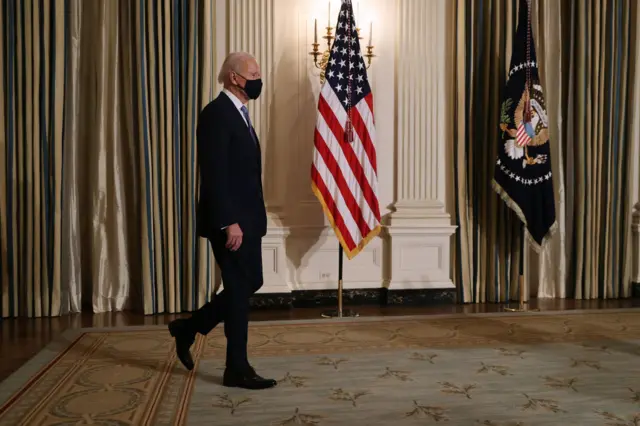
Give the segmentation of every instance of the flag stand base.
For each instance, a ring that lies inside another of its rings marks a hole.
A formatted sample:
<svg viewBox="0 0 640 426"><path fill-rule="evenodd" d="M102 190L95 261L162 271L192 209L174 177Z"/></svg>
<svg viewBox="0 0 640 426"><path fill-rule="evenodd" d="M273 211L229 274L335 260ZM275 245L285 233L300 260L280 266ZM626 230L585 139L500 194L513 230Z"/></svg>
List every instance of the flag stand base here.
<svg viewBox="0 0 640 426"><path fill-rule="evenodd" d="M338 302L338 308L322 312L321 317L324 318L340 318L351 317L349 318L359 317L359 313L355 311L348 309L343 311L342 294L343 286L342 279L339 279L338 284L338 296L337 294Z"/></svg>
<svg viewBox="0 0 640 426"><path fill-rule="evenodd" d="M536 308L527 308L528 302L525 301L524 292L524 276L520 275L519 279L520 295L520 300L518 308L513 308L508 304L502 308L507 312L539 312L540 310Z"/></svg>
<svg viewBox="0 0 640 426"><path fill-rule="evenodd" d="M321 314L321 318L332 318L359 317L358 313L352 310L343 310L343 282L342 278L343 274L343 248L339 243L338 260L338 287L337 296L338 308L336 309L326 311Z"/></svg>
<svg viewBox="0 0 640 426"><path fill-rule="evenodd" d="M513 308L509 305L503 306L503 310L507 312L539 312L540 310L536 308L531 308L531 309L526 306L528 304L525 302L520 302L519 306L517 308Z"/></svg>
<svg viewBox="0 0 640 426"><path fill-rule="evenodd" d="M349 310L340 311L340 310L335 309L333 310L326 311L321 314L322 318L338 318L349 317L353 318L355 317L359 317L359 313L355 311Z"/></svg>

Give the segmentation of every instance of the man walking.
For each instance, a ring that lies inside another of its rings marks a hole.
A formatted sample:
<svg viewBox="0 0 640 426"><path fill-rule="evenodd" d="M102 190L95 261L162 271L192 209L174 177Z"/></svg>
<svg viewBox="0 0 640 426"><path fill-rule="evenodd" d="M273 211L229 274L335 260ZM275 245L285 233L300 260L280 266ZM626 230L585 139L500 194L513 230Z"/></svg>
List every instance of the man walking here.
<svg viewBox="0 0 640 426"><path fill-rule="evenodd" d="M219 322L224 322L224 330L227 341L226 367L223 379L223 386L251 389L266 389L276 385L277 381L260 377L250 365L247 354L249 299L263 284L261 241L266 232L266 212L263 197L261 178L262 169L260 145L250 119L246 103L259 97L262 87L260 68L254 57L247 53L238 52L228 55L221 68L218 80L224 87L222 93L202 110L198 119L197 144L200 173L200 194L197 215L198 236L209 239L216 261L220 267L224 289L187 319L178 319L169 324L170 333L175 339L177 356L189 371L195 367L190 351L197 332L206 336Z"/></svg>

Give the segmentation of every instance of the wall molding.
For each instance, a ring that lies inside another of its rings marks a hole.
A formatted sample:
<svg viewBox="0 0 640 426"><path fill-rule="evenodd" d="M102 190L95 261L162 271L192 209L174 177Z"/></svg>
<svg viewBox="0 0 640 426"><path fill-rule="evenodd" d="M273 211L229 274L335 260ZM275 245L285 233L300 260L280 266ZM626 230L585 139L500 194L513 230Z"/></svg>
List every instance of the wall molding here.
<svg viewBox="0 0 640 426"><path fill-rule="evenodd" d="M369 243L358 256L351 260L344 257L343 270L343 285L346 290L355 290L387 288L391 290L448 289L455 288L450 276L450 237L455 230L455 226L396 225L391 227L384 227L380 236ZM263 241L263 265L265 284L259 293L287 293L306 290L329 291L337 288L339 246L333 230L327 226L312 226L278 227L270 227Z"/></svg>
<svg viewBox="0 0 640 426"><path fill-rule="evenodd" d="M343 291L343 306L434 306L451 305L456 303L456 291L452 289L426 289L404 290L390 290L386 288L364 288L362 289L350 289ZM307 308L332 308L337 307L337 290L296 290L288 293L261 293L254 295L251 301L251 308L256 309Z"/></svg>

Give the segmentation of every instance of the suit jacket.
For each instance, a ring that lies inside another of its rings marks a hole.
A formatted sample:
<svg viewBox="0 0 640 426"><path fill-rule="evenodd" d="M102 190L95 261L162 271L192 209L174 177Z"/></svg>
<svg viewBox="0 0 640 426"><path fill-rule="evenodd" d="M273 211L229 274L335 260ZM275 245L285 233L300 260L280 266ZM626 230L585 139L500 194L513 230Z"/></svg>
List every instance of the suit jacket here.
<svg viewBox="0 0 640 426"><path fill-rule="evenodd" d="M262 170L260 145L258 139L254 142L249 129L241 114L232 101L225 93L221 93L218 97L208 104L199 115L197 129L197 145L200 176L200 190L197 214L197 229L200 237L210 238L221 234L223 228L238 222L245 237L263 237L266 233L266 215L261 178Z"/></svg>

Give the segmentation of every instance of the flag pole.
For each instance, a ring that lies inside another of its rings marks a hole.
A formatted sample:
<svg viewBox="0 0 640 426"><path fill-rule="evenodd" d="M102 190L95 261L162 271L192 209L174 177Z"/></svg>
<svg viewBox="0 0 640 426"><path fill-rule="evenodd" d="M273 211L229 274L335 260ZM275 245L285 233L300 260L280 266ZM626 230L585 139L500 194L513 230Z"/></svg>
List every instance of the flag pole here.
<svg viewBox="0 0 640 426"><path fill-rule="evenodd" d="M526 290L524 276L524 254L526 245L525 244L526 239L525 234L526 230L525 229L524 223L522 223L521 232L521 245L519 267L518 285L519 295L519 304L518 308L510 308L508 304L504 309L505 311L514 312L532 312L539 311L539 309L528 309L527 305L528 303L526 295Z"/></svg>
<svg viewBox="0 0 640 426"><path fill-rule="evenodd" d="M518 281L519 299L519 304L518 308L509 308L510 295L507 295L508 298L507 305L504 309L505 311L516 312L537 311L540 309L528 309L526 305L528 304L525 288L524 271L524 256L526 236L526 225L521 221L521 244ZM531 114L530 95L533 84L531 76L531 66L527 65L526 70L525 90L526 96L526 101L524 109L524 120L531 123ZM526 53L527 64L531 63L531 47L532 43L531 26L531 0L527 0L527 24Z"/></svg>
<svg viewBox="0 0 640 426"><path fill-rule="evenodd" d="M323 75L325 79L321 96L327 84L330 91L337 95L340 91L342 98L338 105L346 114L343 136L335 134L339 145L348 146L356 141L353 123L353 108L357 107L360 102L367 102L366 98L370 93L370 88L366 79L366 71L367 67L362 57L368 57L360 52L359 36L354 17L351 0L343 0L338 21L335 32L335 37L330 37L330 30L331 16L329 16L329 23L327 39L329 45L333 39L333 49L328 48L326 52L328 56L323 66ZM338 270L337 309L323 312L321 317L330 318L355 317L360 316L357 312L343 309L343 261L344 249L342 244L344 240L340 239L338 246ZM345 78L335 65L338 58L342 58L340 67L346 66L346 89L334 82L337 88L335 92L331 82L334 74L339 74L340 79ZM317 57L317 42L314 41L312 54ZM365 124L360 130L365 133L369 133L369 125ZM380 221L379 213L376 200L375 216L377 221ZM357 77L359 82L364 82L363 87L354 86ZM355 241L358 246L366 241L366 235L362 235L363 241ZM370 41L367 47L369 54L373 47ZM336 224L332 221L337 236L339 233ZM356 69L362 70L358 76ZM375 171L375 162L371 163ZM362 185L362 181L355 183ZM338 49L340 44L343 49ZM344 65L348 62L348 66Z"/></svg>
<svg viewBox="0 0 640 426"><path fill-rule="evenodd" d="M333 310L326 311L322 313L322 318L332 318L353 317L357 317L360 315L358 313L352 310L343 310L343 247L339 242L338 259L338 285L337 298L338 308Z"/></svg>

